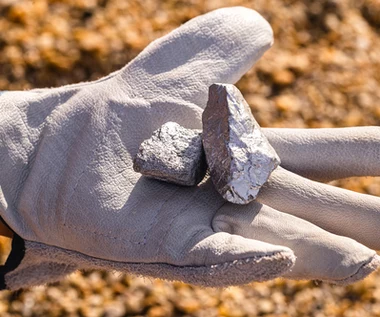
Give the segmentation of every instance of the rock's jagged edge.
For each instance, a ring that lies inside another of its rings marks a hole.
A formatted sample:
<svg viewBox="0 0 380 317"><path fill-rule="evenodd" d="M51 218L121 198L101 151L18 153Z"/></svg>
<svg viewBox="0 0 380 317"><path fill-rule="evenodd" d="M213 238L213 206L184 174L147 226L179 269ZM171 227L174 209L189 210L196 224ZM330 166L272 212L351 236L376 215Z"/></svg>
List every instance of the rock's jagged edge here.
<svg viewBox="0 0 380 317"><path fill-rule="evenodd" d="M271 173L280 163L280 159L261 131L260 127L254 118L247 103L240 92L234 85L226 84L214 84L209 87L209 99L202 117L203 127L202 141L212 180L216 188L225 199L233 203L246 204L255 199L261 187L269 177Z"/></svg>

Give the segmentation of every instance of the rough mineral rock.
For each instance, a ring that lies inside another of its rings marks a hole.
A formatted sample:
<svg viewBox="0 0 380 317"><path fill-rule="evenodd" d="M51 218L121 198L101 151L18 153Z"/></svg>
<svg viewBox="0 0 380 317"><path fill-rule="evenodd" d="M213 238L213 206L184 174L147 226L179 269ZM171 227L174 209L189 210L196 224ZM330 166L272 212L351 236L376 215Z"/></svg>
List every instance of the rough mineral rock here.
<svg viewBox="0 0 380 317"><path fill-rule="evenodd" d="M203 124L203 145L212 180L220 194L228 201L239 204L246 204L255 199L261 187L269 177L271 173L280 163L280 159L261 131L260 127L251 113L249 106L238 89L234 85L226 84L213 84L209 89L209 99L202 118Z"/></svg>
<svg viewBox="0 0 380 317"><path fill-rule="evenodd" d="M205 157L202 145L201 130L195 130L187 129L174 122L167 122L154 132L151 138L142 143L135 158L133 167L135 171L149 177L181 185L190 186L196 185L202 180L205 175L207 168Z"/></svg>

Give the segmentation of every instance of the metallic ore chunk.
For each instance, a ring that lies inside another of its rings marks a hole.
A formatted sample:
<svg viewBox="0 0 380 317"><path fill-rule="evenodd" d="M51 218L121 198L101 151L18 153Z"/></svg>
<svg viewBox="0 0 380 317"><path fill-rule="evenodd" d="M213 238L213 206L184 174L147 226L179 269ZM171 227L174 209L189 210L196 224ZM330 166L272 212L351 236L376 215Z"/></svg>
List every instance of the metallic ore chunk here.
<svg viewBox="0 0 380 317"><path fill-rule="evenodd" d="M149 177L181 185L190 186L198 184L205 175L207 167L204 154L200 130L195 130L187 129L174 122L167 122L154 132L151 138L142 143L134 160L133 168L137 172Z"/></svg>
<svg viewBox="0 0 380 317"><path fill-rule="evenodd" d="M280 159L262 132L258 124L251 113L249 106L238 89L234 85L226 84L213 84L209 89L209 99L202 118L203 124L203 144L212 180L220 194L228 201L239 204L246 204L255 199L261 186L266 182L272 171L280 164Z"/></svg>

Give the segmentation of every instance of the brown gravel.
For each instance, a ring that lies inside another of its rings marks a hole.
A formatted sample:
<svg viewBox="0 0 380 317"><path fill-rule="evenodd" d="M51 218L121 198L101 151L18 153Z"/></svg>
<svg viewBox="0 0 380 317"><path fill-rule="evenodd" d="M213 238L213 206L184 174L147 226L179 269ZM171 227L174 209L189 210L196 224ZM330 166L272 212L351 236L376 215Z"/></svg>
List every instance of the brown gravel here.
<svg viewBox="0 0 380 317"><path fill-rule="evenodd" d="M80 0L0 0L0 90L10 90L61 85L98 78L121 67L139 53L148 43L195 16L219 7L241 5L258 10L272 25L275 35L275 45L238 84L261 126L292 127L333 127L367 125L380 125L380 35L380 0L255 0L166 1ZM184 284L142 279L129 276L94 271L85 273L76 273L61 283L14 293L5 291L0 294L0 316L208 316L348 316L380 316L380 272L363 281L347 287L332 286L322 283L285 281L280 279L274 281L220 290L192 287ZM350 189L380 196L380 181L372 178L356 178L334 183ZM0 251L6 250L6 244L0 240Z"/></svg>

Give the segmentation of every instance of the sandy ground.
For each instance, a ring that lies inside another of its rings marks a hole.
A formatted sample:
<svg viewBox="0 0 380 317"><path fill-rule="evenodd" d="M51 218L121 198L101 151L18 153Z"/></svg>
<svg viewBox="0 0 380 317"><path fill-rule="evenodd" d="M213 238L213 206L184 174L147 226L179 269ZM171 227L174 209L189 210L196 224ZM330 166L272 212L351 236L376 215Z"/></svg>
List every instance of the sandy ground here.
<svg viewBox="0 0 380 317"><path fill-rule="evenodd" d="M149 43L195 16L219 7L241 5L258 10L272 25L275 36L275 46L239 81L238 86L250 104L254 115L262 126L283 127L333 127L371 125L380 125L380 108L378 104L380 93L380 1L372 0L351 1L325 0L318 1L276 0L241 1L237 0L183 1L68 0L56 1L39 0L29 1L0 0L0 90L10 90L61 85L98 78L121 67L135 56ZM364 281L345 287L333 286L323 283L289 281L280 279L274 281L220 290L203 289L179 283L172 283L101 272L74 273L65 281L46 287L40 287L13 293L5 291L0 294L0 316L248 316L380 316L380 273L373 274ZM355 178L334 183L349 189L380 196L380 181L373 178Z"/></svg>

